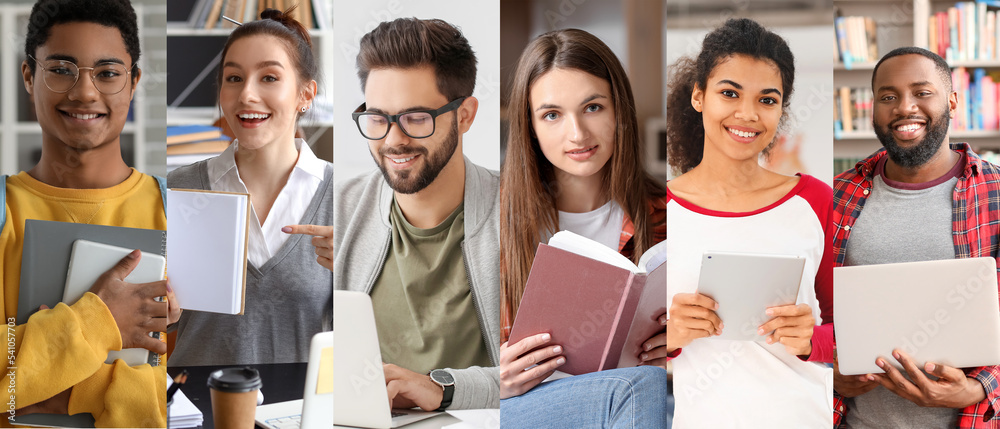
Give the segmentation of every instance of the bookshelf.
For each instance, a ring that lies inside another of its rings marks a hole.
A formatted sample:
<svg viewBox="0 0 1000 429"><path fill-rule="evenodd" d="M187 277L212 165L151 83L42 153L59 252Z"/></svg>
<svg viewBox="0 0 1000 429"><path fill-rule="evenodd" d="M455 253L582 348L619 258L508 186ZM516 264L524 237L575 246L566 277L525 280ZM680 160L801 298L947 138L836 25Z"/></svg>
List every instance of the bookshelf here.
<svg viewBox="0 0 1000 429"><path fill-rule="evenodd" d="M32 107L22 81L20 66L24 58L23 50L27 21L34 0L0 3L0 32L9 36L6 44L10 49L0 49L0 174L12 175L20 171L29 169L38 161L41 151L41 128L34 118ZM139 22L140 45L142 53L139 64L143 74L133 100L131 118L125 125L121 137L123 157L127 164L145 173L160 175L164 174L166 124L162 119L157 121L157 104L163 105L164 85L158 85L157 72L165 68L165 53L161 47L164 30L164 7L154 1L137 2L134 6Z"/></svg>
<svg viewBox="0 0 1000 429"><path fill-rule="evenodd" d="M929 37L934 31L929 20L935 13L948 11L958 1L928 0L835 0L834 4L839 16L860 16L871 17L875 22L879 57L893 49L904 46L916 46L929 49ZM850 159L862 159L882 146L872 131L837 131L834 149L835 163ZM871 74L876 63L872 61L860 61L846 66L839 57L834 69L834 90L838 92L841 87L861 88L870 87ZM1000 151L1000 129L976 129L958 130L952 129L949 134L952 141L965 141L970 143L976 151L983 153ZM1000 74L1000 59L959 59L955 57L948 59L953 71L964 66L971 75L975 69L983 69L986 75ZM985 9L1000 13L1000 8L991 6ZM870 123L870 115L860 119ZM960 91L959 98L965 97Z"/></svg>
<svg viewBox="0 0 1000 429"><path fill-rule="evenodd" d="M216 100L218 90L215 80L217 75L221 52L232 28L194 28L188 23L194 9L204 4L204 0L171 0L167 5L167 51L172 57L183 58L183 61L171 61L167 67L168 90L167 99L166 122L168 126L193 125L211 125L221 116ZM332 76L334 54L331 11L333 7L331 0L303 0L302 4L324 2L318 9L325 7L324 11L317 13L315 20L328 23L325 27L310 29L314 52L319 61L321 76L317 96L309 113L300 120L300 124L311 147L318 157L332 162L333 147ZM286 8L299 0L286 0L282 8Z"/></svg>

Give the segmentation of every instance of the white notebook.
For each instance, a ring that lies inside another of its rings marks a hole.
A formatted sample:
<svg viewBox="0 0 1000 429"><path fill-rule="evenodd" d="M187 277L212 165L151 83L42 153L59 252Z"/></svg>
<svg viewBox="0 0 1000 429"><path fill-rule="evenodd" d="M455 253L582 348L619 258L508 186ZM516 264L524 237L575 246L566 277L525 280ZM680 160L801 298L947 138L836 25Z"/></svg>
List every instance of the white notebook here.
<svg viewBox="0 0 1000 429"><path fill-rule="evenodd" d="M167 274L182 309L229 314L243 314L247 257L248 226L250 221L250 200L248 194L193 190L169 189L167 193Z"/></svg>
<svg viewBox="0 0 1000 429"><path fill-rule="evenodd" d="M92 286L102 274L113 267L134 250L85 240L74 241L64 292L63 302L71 305L80 299ZM137 284L153 282L164 279L165 258L160 255L143 252L139 264L124 280L128 282ZM112 363L117 359L122 359L130 366L137 366L148 362L149 352L142 348L130 348L119 351L110 351L105 363Z"/></svg>

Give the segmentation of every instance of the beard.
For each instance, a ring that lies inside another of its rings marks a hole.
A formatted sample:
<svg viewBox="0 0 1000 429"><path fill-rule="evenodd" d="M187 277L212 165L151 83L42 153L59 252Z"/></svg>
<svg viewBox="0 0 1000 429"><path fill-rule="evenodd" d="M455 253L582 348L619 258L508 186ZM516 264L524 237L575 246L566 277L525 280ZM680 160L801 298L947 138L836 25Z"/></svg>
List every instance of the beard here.
<svg viewBox="0 0 1000 429"><path fill-rule="evenodd" d="M453 124L440 149L431 154L425 146L408 147L383 146L378 149L378 156L375 160L381 171L384 178L393 190L402 194L413 194L422 190L431 184L451 159L458 145L458 138L457 121L453 121ZM394 162L387 159L386 155L418 155L424 158L424 167L418 171L408 170L390 172L387 163Z"/></svg>
<svg viewBox="0 0 1000 429"><path fill-rule="evenodd" d="M893 162L904 168L914 168L925 164L940 150L941 144L947 135L950 120L947 108L942 115L932 118L928 118L925 123L926 134L915 146L908 148L901 147L892 135L892 124L884 128L873 119L873 128L878 139L885 148L888 155ZM901 119L923 119L917 116L909 116Z"/></svg>

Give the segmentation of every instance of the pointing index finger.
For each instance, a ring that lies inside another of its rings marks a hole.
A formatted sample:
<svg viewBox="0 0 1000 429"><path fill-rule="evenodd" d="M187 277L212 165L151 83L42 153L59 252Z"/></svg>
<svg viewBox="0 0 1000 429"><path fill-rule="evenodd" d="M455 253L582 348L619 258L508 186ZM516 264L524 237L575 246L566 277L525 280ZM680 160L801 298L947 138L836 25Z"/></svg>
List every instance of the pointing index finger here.
<svg viewBox="0 0 1000 429"><path fill-rule="evenodd" d="M286 233L291 234L323 235L319 226L306 224L308 225L291 225L283 227L281 230Z"/></svg>

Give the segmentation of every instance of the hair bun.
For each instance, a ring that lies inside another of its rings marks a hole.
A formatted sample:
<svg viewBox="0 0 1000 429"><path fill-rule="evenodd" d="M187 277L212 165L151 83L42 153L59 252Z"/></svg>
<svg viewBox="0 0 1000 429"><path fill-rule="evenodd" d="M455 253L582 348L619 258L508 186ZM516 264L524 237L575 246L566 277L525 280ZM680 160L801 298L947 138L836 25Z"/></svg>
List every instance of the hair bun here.
<svg viewBox="0 0 1000 429"><path fill-rule="evenodd" d="M260 15L260 19L269 19L284 23L284 20L288 18L286 14L276 9L266 8Z"/></svg>
<svg viewBox="0 0 1000 429"><path fill-rule="evenodd" d="M297 34L302 38L310 48L312 47L311 38L304 26L293 17L292 12L296 9L298 5L294 5L283 11L271 8L265 9L260 15L260 19L265 20L273 20Z"/></svg>

